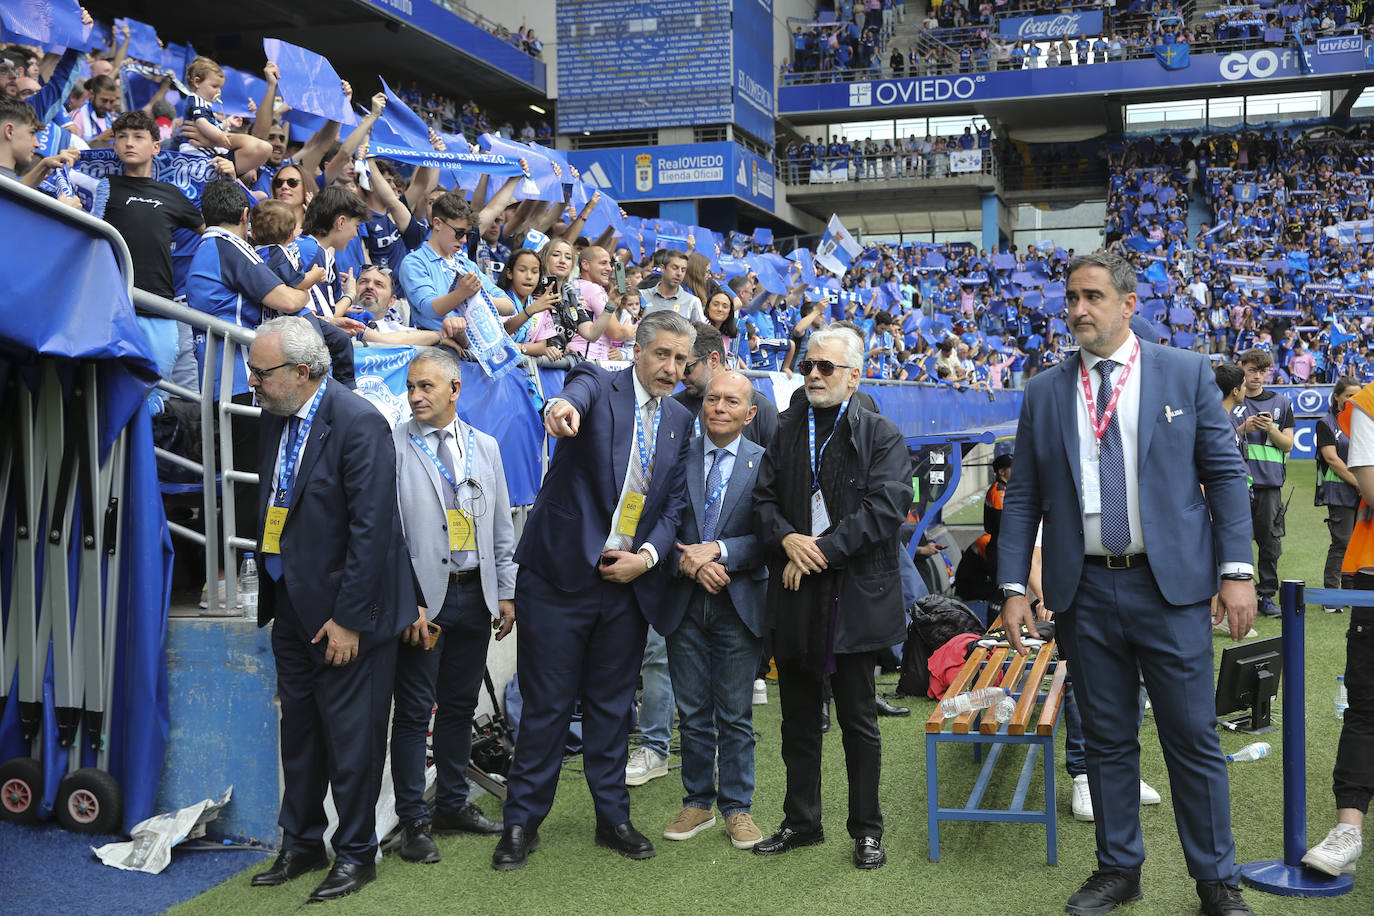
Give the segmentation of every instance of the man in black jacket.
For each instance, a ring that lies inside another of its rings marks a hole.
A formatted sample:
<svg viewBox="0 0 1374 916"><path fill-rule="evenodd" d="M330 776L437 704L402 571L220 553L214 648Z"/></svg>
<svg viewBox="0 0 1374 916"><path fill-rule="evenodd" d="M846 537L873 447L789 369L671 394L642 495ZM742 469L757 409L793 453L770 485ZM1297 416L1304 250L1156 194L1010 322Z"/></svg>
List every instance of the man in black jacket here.
<svg viewBox="0 0 1374 916"><path fill-rule="evenodd" d="M755 854L772 855L824 841L820 810L821 703L824 678L829 674L844 742L850 790L849 834L855 839L854 864L860 868L877 868L885 863L878 793L881 760L874 682L876 652L903 640L905 619L897 562L899 528L911 504L910 459L899 429L889 420L861 406L855 394L862 370L862 339L848 328L830 328L814 333L800 369L805 378L804 401L798 396L783 415L774 445L763 457L755 490L755 514L760 546L768 552L771 575L769 598L782 708L782 754L787 774L783 824L775 834L754 847Z"/></svg>

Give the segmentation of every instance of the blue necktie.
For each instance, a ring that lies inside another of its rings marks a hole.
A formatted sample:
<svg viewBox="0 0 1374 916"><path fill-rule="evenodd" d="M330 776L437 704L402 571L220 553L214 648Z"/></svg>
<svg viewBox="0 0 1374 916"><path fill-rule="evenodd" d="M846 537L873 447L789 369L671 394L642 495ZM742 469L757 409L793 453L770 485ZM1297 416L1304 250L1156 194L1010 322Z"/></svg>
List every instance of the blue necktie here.
<svg viewBox="0 0 1374 916"><path fill-rule="evenodd" d="M267 553L262 555L262 563L264 571L275 581L280 581L283 576L282 562L280 554ZM286 440L286 448L288 453L293 449L298 433L301 418L297 415L292 415L288 421ZM282 468L279 463L277 471L279 486Z"/></svg>
<svg viewBox="0 0 1374 916"><path fill-rule="evenodd" d="M709 470L706 482L707 502L703 527L703 542L709 542L715 540L715 534L717 529L723 494L712 503L711 496L721 484L722 478L721 456L726 450L719 448L714 451L712 464Z"/></svg>
<svg viewBox="0 0 1374 916"><path fill-rule="evenodd" d="M1101 540L1110 555L1123 555L1130 542L1130 533L1123 445L1118 419L1119 411L1114 411L1106 430L1099 442L1099 474L1101 513ZM1098 362L1096 367L1101 376L1096 401L1097 415L1100 420L1107 408L1112 389L1112 374L1118 363L1105 359Z"/></svg>

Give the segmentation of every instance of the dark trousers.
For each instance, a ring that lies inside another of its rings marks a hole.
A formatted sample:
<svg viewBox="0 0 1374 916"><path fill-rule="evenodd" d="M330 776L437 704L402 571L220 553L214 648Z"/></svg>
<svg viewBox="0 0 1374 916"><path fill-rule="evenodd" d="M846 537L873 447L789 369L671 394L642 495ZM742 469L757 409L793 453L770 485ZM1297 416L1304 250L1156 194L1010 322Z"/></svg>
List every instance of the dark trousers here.
<svg viewBox="0 0 1374 916"><path fill-rule="evenodd" d="M264 579L264 584L276 589L276 614L271 637L277 672L277 691L281 709L280 740L284 788L279 818L285 851L312 852L321 848L327 824L324 803L327 789L331 788L339 822L331 841L339 861L371 865L376 854L375 811L383 772L396 652L396 641L388 640L361 653L353 662L337 668L324 661L324 642L311 646L314 633L307 633L290 601L284 583Z"/></svg>
<svg viewBox="0 0 1374 916"><path fill-rule="evenodd" d="M1273 597L1277 592L1279 583L1277 569L1277 564L1282 552L1281 540L1285 533L1285 510L1282 487L1253 487L1251 501L1253 538L1258 547L1257 582L1257 592L1260 597Z"/></svg>
<svg viewBox="0 0 1374 916"><path fill-rule="evenodd" d="M1238 882L1231 825L1228 774L1215 728L1212 635L1209 603L1173 607L1162 598L1149 567L1116 571L1085 564L1073 606L1056 614L1056 636L1073 674L1073 690L1082 721L1088 779L1094 811L1099 868L1138 874L1145 858L1139 818L1139 683L1142 676L1150 697L1170 779L1176 823L1190 875L1196 880Z"/></svg>
<svg viewBox="0 0 1374 916"><path fill-rule="evenodd" d="M851 837L882 837L883 825L878 792L881 768L881 745L876 712L874 672L876 652L835 655L836 671L829 676L844 748L849 790L849 814L846 826ZM782 715L781 748L786 775L783 825L803 832L821 827L821 762L822 738L820 713L824 694L824 677L792 663L777 662Z"/></svg>
<svg viewBox="0 0 1374 916"><path fill-rule="evenodd" d="M1341 576L1342 563L1347 546L1352 533L1356 515L1356 507L1328 506L1326 523L1330 533L1330 541L1323 572L1323 586L1330 589L1351 588L1351 576Z"/></svg>
<svg viewBox="0 0 1374 916"><path fill-rule="evenodd" d="M518 572L516 588L517 615L520 621L517 661L524 707L509 776L503 815L505 824L536 831L552 806L574 705L581 699L583 735L583 770L593 798L598 826L613 826L629 821L629 796L625 781L629 718L649 627L629 586L599 581L581 592L564 592L525 566Z"/></svg>
<svg viewBox="0 0 1374 916"><path fill-rule="evenodd" d="M1353 608L1347 638L1347 657L1345 680L1349 700L1342 727L1333 774L1333 787L1337 808L1354 808L1367 813L1374 787L1374 608ZM1354 576L1354 587L1361 589L1374 589L1374 572L1362 570Z"/></svg>
<svg viewBox="0 0 1374 916"><path fill-rule="evenodd" d="M471 753L472 723L485 668L492 619L484 600L479 577L464 584L450 583L443 606L432 619L443 631L432 651L402 642L398 644L391 741L391 765L397 816L403 824L429 817L423 798L425 783L426 738L431 712L437 701L433 737L433 753L436 769L435 809L452 814L468 802L466 774Z"/></svg>

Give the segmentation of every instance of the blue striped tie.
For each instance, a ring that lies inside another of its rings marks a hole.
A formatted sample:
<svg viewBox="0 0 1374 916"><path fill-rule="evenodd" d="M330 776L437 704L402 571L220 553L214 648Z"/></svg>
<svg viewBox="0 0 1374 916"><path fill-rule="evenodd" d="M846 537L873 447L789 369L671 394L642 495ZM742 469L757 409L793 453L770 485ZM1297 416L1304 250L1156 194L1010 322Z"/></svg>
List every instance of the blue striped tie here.
<svg viewBox="0 0 1374 916"><path fill-rule="evenodd" d="M1123 555L1130 542L1129 513L1127 499L1124 454L1117 409L1113 414L1105 432L1099 441L1099 474L1101 513L1101 540L1110 555ZM1096 401L1098 421L1105 413L1112 391L1112 374L1118 364L1112 360L1102 359L1096 367L1101 376Z"/></svg>
<svg viewBox="0 0 1374 916"><path fill-rule="evenodd" d="M707 503L702 533L704 542L714 541L723 499L723 494L712 503L711 496L721 484L722 478L722 454L726 451L722 448L714 449L712 464L707 477L706 484Z"/></svg>

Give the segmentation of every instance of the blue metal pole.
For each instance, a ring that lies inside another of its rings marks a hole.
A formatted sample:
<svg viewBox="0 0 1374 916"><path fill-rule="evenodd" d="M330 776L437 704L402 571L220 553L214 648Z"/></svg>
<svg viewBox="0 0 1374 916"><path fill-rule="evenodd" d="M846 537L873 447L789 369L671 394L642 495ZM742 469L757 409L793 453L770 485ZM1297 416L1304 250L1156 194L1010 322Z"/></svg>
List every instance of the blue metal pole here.
<svg viewBox="0 0 1374 916"><path fill-rule="evenodd" d="M1283 685L1283 747L1282 754L1284 798L1284 863L1289 866L1299 866L1306 849L1305 646L1303 582L1299 580L1284 580L1281 584Z"/></svg>

